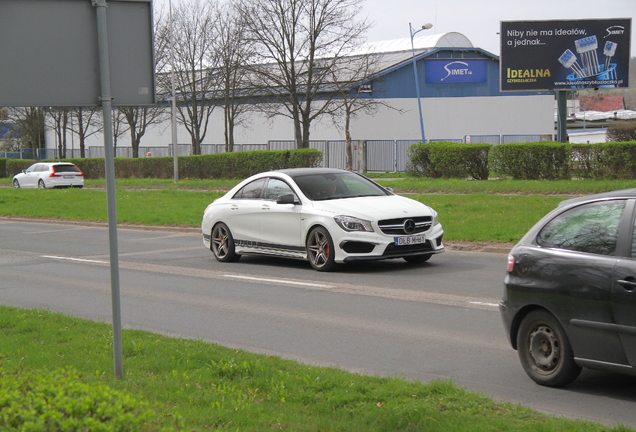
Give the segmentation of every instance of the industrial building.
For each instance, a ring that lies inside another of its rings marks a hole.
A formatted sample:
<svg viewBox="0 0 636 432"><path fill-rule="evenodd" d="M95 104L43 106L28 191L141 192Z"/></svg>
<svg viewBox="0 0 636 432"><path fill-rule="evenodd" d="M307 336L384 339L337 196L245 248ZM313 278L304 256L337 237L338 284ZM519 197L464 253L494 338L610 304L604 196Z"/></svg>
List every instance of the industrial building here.
<svg viewBox="0 0 636 432"><path fill-rule="evenodd" d="M554 135L554 94L550 92L501 92L499 80L499 57L475 46L461 33L452 32L369 44L356 54L377 56L377 72L364 88L365 96L383 102L372 115L360 114L352 119L350 131L353 139L366 141L373 153L374 148L382 150L378 158L379 170L403 170L408 146L421 141L422 131L417 99L421 100L422 120L427 141L449 140L460 142L498 144L504 142L517 142L551 140ZM290 119L282 117L269 118L255 111L243 124L235 129L235 150L295 148L293 124ZM335 166L341 166L345 133L341 123L328 116L313 123L310 134L311 146L332 154L325 163ZM154 156L171 156L172 134L168 115L164 124L152 126L141 141L140 155L145 155L147 150ZM223 108L213 110L201 153L216 153L224 150ZM100 133L90 137L87 142L87 157L103 156L103 139ZM183 127L178 127L179 155L189 154L190 137ZM117 142L117 156L126 156L126 148L131 146L126 135L122 135ZM57 148L55 134L48 131L47 149ZM419 92L415 80L413 59L417 65ZM383 159L395 159L384 164ZM73 145L68 138L68 148ZM394 149L387 154L385 149Z"/></svg>

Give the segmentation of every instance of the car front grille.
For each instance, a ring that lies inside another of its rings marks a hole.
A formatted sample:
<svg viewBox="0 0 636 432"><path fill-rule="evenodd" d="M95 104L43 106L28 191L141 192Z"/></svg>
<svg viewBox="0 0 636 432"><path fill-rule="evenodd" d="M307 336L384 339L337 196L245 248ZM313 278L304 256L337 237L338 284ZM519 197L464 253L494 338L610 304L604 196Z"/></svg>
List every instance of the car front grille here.
<svg viewBox="0 0 636 432"><path fill-rule="evenodd" d="M395 244L389 244L386 248L383 254L385 257L397 255L402 257L402 254L406 254L420 252L433 252L434 250L431 245L430 241L425 241L424 243L411 245L399 246L395 246Z"/></svg>
<svg viewBox="0 0 636 432"><path fill-rule="evenodd" d="M421 217L399 218L394 219L382 220L378 222L379 227L384 234L391 235L407 235L421 233L429 230L432 224L432 216L423 216Z"/></svg>

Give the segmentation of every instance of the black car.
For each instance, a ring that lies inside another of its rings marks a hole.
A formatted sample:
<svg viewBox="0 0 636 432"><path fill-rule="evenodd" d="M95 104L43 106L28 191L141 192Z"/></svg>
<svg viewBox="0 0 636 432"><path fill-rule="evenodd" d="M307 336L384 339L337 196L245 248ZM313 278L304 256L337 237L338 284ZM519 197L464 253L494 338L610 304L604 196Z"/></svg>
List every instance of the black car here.
<svg viewBox="0 0 636 432"><path fill-rule="evenodd" d="M627 189L566 200L536 224L509 253L503 300L499 304L505 328L513 348L518 350L520 361L528 376L539 384L553 387L565 385L577 378L582 367L626 374L636 375L636 232L635 227L636 189Z"/></svg>

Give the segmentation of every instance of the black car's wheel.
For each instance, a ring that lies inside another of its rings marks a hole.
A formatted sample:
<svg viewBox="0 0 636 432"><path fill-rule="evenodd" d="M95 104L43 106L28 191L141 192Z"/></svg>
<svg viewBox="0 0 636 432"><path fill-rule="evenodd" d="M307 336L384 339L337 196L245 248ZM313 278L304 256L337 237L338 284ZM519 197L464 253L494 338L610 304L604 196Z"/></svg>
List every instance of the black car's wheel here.
<svg viewBox="0 0 636 432"><path fill-rule="evenodd" d="M418 263L422 263L428 261L432 256L432 254L423 254L425 255L420 255L406 256L402 258L409 263L414 263L414 264Z"/></svg>
<svg viewBox="0 0 636 432"><path fill-rule="evenodd" d="M44 188L46 187L44 181L40 179L38 182L38 188Z"/></svg>
<svg viewBox="0 0 636 432"><path fill-rule="evenodd" d="M16 188L20 188L20 185L18 179L14 179L13 182L13 187Z"/></svg>
<svg viewBox="0 0 636 432"><path fill-rule="evenodd" d="M332 239L327 230L321 227L315 227L309 234L306 244L306 249L308 260L313 268L318 271L325 271L325 272L334 270L337 266L335 262L335 251Z"/></svg>
<svg viewBox="0 0 636 432"><path fill-rule="evenodd" d="M581 368L574 362L572 350L564 330L556 318L545 310L536 310L528 314L521 323L518 333L518 351L521 363L525 371L532 380L541 385L553 387L559 387L570 383L579 375Z"/></svg>
<svg viewBox="0 0 636 432"><path fill-rule="evenodd" d="M216 259L221 262L234 262L239 260L241 256L235 252L235 245L230 229L223 223L219 223L214 226L211 235L211 249Z"/></svg>

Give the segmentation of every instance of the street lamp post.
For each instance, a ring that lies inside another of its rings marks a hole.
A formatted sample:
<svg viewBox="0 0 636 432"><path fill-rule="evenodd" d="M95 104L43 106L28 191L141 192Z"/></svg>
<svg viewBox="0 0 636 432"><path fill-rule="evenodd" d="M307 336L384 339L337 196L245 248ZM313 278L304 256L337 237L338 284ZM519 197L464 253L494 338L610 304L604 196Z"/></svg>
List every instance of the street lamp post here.
<svg viewBox="0 0 636 432"><path fill-rule="evenodd" d="M409 23L411 43L412 49L412 60L414 72L419 114L422 142L425 143L425 137L423 117L422 113L421 100L419 85L419 77L415 58L414 43L414 36L421 31L430 29L433 25L430 23L423 25L422 28L415 31L410 23Z"/></svg>

